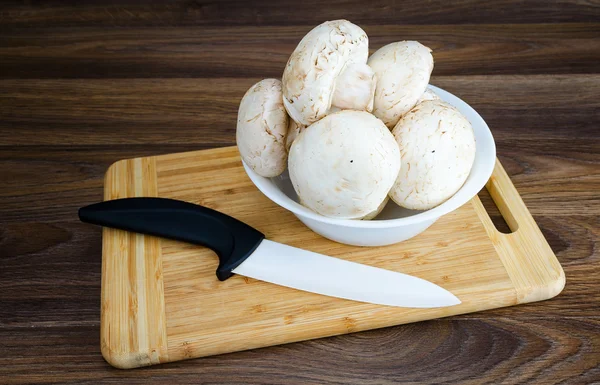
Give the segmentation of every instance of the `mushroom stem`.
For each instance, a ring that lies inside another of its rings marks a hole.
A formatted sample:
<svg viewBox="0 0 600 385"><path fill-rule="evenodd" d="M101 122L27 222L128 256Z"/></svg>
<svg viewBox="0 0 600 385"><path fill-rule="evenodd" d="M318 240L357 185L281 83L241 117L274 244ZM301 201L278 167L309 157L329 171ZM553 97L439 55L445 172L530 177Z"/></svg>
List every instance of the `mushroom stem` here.
<svg viewBox="0 0 600 385"><path fill-rule="evenodd" d="M349 63L336 79L335 89L332 101L332 107L336 107L343 109L357 110L371 112L373 109L373 103L376 84L376 79L374 71L366 64L354 63Z"/></svg>

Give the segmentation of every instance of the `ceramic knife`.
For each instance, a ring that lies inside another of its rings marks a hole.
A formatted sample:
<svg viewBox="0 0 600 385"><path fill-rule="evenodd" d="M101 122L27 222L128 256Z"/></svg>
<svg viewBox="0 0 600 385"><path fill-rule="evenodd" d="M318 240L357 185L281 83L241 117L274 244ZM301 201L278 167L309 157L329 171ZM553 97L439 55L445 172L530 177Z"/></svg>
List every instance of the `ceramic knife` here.
<svg viewBox="0 0 600 385"><path fill-rule="evenodd" d="M267 240L261 232L235 218L209 208L183 201L163 198L140 197L109 200L84 207L79 210L79 219L87 223L196 244L211 248L218 256L217 278L223 281L236 274L304 291L351 300L382 305L415 308L445 307L460 304L460 300L448 291L433 283L417 277L324 255Z"/></svg>

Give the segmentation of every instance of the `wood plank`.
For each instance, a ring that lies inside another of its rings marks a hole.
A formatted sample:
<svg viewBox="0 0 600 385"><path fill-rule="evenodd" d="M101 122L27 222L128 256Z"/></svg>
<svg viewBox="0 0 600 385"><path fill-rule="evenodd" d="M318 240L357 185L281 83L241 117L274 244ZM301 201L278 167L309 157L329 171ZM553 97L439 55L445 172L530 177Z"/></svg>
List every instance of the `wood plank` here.
<svg viewBox="0 0 600 385"><path fill-rule="evenodd" d="M285 26L270 27L193 27L129 28L125 29L87 28L79 30L74 34L70 28L48 29L19 29L4 31L0 40L0 78L143 78L272 77L279 78L290 55L300 40L313 26ZM371 51L391 42L402 40L418 40L434 50L435 76L458 75L596 73L600 71L600 23L578 24L451 25L407 25L396 20L390 24L361 24L369 36Z"/></svg>
<svg viewBox="0 0 600 385"><path fill-rule="evenodd" d="M360 23L419 24L505 23L573 22L596 21L600 18L600 12L595 1L575 0L535 0L524 2L516 0L504 0L482 5L477 0L466 0L450 3L440 0L429 1L426 7L418 0L371 0L366 8L364 2L357 0L330 0L326 5L316 0L274 2L266 0L243 1L239 0L209 1L121 1L115 4L95 0L83 2L45 1L43 5L12 0L3 5L0 22L5 27L35 27L39 26L58 27L77 27L98 26L108 27L125 26L152 26L161 27L175 25L181 26L194 25L313 25L342 16Z"/></svg>
<svg viewBox="0 0 600 385"><path fill-rule="evenodd" d="M54 383L71 384L163 384L169 381L183 383L221 383L224 379L231 384L355 384L397 384L400 378L405 383L452 383L481 384L483 379L488 383L574 383L595 383L600 381L600 320L597 316L579 319L567 317L551 317L533 320L516 316L505 317L494 315L486 319L442 319L280 346L174 363L132 371L122 371L109 367L99 355L97 326L75 328L0 328L0 349L4 353L0 358L0 376L6 384ZM341 370L340 363L352 363Z"/></svg>
<svg viewBox="0 0 600 385"><path fill-rule="evenodd" d="M570 215L587 215L588 210L595 213L600 211L600 198L596 191L600 191L599 146L589 152L584 149L581 157L571 155L577 150L567 151L559 155L559 150L548 150L546 155L541 155L543 151L540 145L528 155L522 155L527 149L525 143L509 151L499 146L499 151L506 153L505 157L517 164L520 170L511 174L513 180L519 192L526 200L528 208L537 214L553 216ZM527 142L533 147L533 142Z"/></svg>
<svg viewBox="0 0 600 385"><path fill-rule="evenodd" d="M243 94L258 78L244 79L216 78L212 79L108 79L0 80L0 143L5 146L24 145L91 145L174 144L206 146L222 143L234 144L237 112ZM432 83L448 90L472 105L486 120L500 146L505 142L509 151L512 147L527 148L531 146L557 148L563 151L596 153L600 151L600 139L597 134L597 121L600 117L599 103L597 97L600 92L600 74L596 75L482 76L433 77ZM15 127L19 127L19 135L14 135ZM544 135L544 143L540 143L539 135Z"/></svg>

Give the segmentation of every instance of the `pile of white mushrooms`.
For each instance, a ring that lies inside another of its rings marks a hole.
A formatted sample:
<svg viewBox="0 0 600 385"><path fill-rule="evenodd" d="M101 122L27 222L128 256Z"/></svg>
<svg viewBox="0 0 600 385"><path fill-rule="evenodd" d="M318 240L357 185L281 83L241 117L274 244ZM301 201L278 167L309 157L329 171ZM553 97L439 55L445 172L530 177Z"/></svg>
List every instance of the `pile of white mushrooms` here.
<svg viewBox="0 0 600 385"><path fill-rule="evenodd" d="M360 27L345 20L327 21L314 28L302 39L288 60L281 80L265 79L252 86L245 94L239 106L236 140L242 160L258 174L265 177L276 177L288 168L290 179L302 205L323 216L344 219L372 219L382 210L390 198L401 207L418 210L430 209L446 201L460 189L469 175L475 156L475 140L471 124L457 109L442 100L427 87L434 64L431 49L415 41L404 41L388 44L368 57L368 36Z"/></svg>

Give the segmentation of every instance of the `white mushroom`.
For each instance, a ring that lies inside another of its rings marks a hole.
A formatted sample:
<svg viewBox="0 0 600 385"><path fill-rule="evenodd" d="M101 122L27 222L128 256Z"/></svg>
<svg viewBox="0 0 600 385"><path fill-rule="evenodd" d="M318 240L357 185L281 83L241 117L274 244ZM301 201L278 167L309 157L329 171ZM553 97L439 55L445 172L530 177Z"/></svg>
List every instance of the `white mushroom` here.
<svg viewBox="0 0 600 385"><path fill-rule="evenodd" d="M469 121L455 108L439 99L421 103L402 117L392 131L400 148L403 166L393 187L390 192L390 196L394 202L405 208L423 210L432 208L444 202L456 193L462 186L470 173L474 160L476 147L473 130Z"/></svg>
<svg viewBox="0 0 600 385"><path fill-rule="evenodd" d="M375 52L368 60L368 65L374 70L377 80L377 86L374 99L373 114L380 119L390 128L394 127L402 115L408 112L414 106L425 91L433 68L433 58L429 48L415 41L403 41L386 45Z"/></svg>
<svg viewBox="0 0 600 385"><path fill-rule="evenodd" d="M328 114L332 105L342 109L347 109L371 111L376 83L374 73L366 64L368 56L368 39L366 33L359 27L346 20L336 20L323 23L311 30L300 42L288 60L282 77L284 104L291 118L302 125L310 125Z"/></svg>
<svg viewBox="0 0 600 385"><path fill-rule="evenodd" d="M265 177L272 177L281 174L286 168L287 153L285 145L285 140L289 119L284 107L282 99L281 82L276 79L265 79L252 86L243 97L239 107L236 134L236 142L242 158L246 164L258 174Z"/></svg>
<svg viewBox="0 0 600 385"><path fill-rule="evenodd" d="M303 130L294 142L289 153L288 164L291 182L303 205L324 216L349 219L360 219L378 210L395 181L400 169L400 154L398 146L392 134L381 121L367 112L344 110L327 116Z"/></svg>
<svg viewBox="0 0 600 385"><path fill-rule="evenodd" d="M425 92L420 97L415 105L416 105L425 101L432 100L440 100L440 98L434 91L429 88L427 88Z"/></svg>
<svg viewBox="0 0 600 385"><path fill-rule="evenodd" d="M359 219L366 220L371 220L377 217L385 207L389 201L389 197L388 195L376 210L370 213L364 217Z"/></svg>
<svg viewBox="0 0 600 385"><path fill-rule="evenodd" d="M292 119L289 119L289 123L287 133L285 147L286 145L286 149L289 153L291 146L296 138L306 127L306 126L301 125L296 122Z"/></svg>
<svg viewBox="0 0 600 385"><path fill-rule="evenodd" d="M373 108L373 103L376 84L376 79L374 71L365 63L357 63L349 62L337 78L331 106L341 109L362 110L371 112Z"/></svg>

